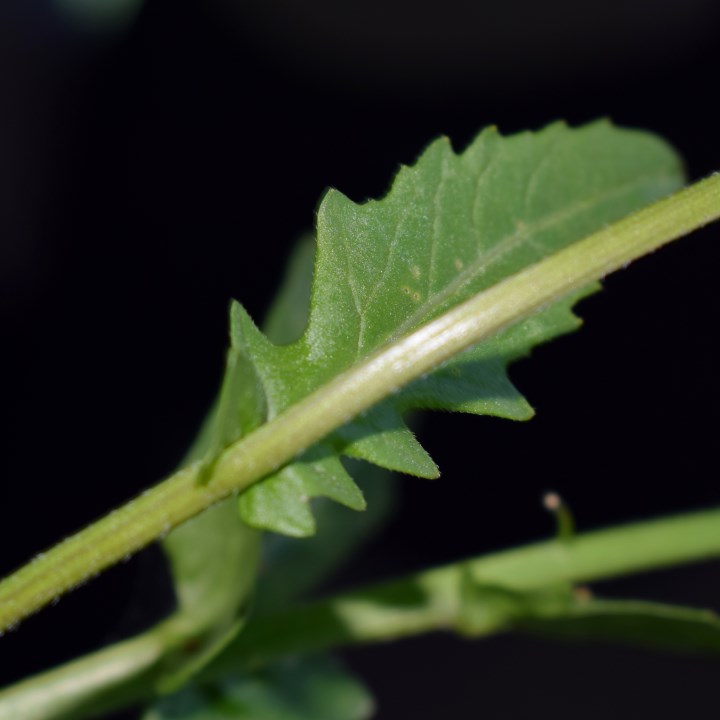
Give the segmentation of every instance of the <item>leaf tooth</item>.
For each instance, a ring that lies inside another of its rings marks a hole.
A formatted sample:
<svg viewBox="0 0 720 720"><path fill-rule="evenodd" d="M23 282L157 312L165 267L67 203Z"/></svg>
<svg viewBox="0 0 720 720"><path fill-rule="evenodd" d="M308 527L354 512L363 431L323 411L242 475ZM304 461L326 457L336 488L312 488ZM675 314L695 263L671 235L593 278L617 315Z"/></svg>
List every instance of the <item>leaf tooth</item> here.
<svg viewBox="0 0 720 720"><path fill-rule="evenodd" d="M431 458L406 425L397 410L385 402L371 411L365 416L341 428L336 435L342 442L342 454L371 462L384 468L423 478L434 479L440 476L439 469Z"/></svg>
<svg viewBox="0 0 720 720"><path fill-rule="evenodd" d="M516 420L529 420L534 414L534 410L508 377L506 369L508 359L501 357L476 357L480 354L470 352L409 386L401 393L400 401L404 406L499 417Z"/></svg>
<svg viewBox="0 0 720 720"><path fill-rule="evenodd" d="M250 488L241 495L238 502L240 514L245 523L258 529L268 530L295 537L308 537L316 532L316 523L310 507L310 500L315 497L326 497L355 510L364 510L366 506L362 493L331 449L323 446L316 446L306 453L302 458Z"/></svg>
<svg viewBox="0 0 720 720"><path fill-rule="evenodd" d="M257 345L274 347L264 334L257 326L242 304L234 300L230 304L230 335L231 347L244 352L251 356L253 355L253 350Z"/></svg>

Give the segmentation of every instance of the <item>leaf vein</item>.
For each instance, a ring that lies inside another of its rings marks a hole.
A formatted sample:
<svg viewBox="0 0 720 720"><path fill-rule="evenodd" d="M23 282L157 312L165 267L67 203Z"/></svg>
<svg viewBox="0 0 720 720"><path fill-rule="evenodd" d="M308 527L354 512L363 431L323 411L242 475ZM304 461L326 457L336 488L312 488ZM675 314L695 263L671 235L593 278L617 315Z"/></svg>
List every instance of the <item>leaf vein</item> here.
<svg viewBox="0 0 720 720"><path fill-rule="evenodd" d="M552 228L580 214L596 203L601 203L639 187L659 178L658 174L654 173L639 177L632 181L577 202L528 225L524 225L505 237L488 249L480 252L477 258L461 272L444 288L425 302L401 324L397 330L387 336L386 341L404 334L414 327L417 323L442 307L443 303L462 290L475 280L478 274L483 273L489 264L497 262L504 256L511 252L523 241L533 245L536 249L540 247L532 239L532 235ZM537 256L541 256L545 248L541 248Z"/></svg>

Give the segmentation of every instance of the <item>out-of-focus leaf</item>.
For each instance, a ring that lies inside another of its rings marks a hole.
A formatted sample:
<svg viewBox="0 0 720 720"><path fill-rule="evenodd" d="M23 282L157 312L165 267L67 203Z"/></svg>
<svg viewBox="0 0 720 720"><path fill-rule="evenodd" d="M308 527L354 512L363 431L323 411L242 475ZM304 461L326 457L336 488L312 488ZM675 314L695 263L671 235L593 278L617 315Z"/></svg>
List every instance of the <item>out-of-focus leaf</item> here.
<svg viewBox="0 0 720 720"><path fill-rule="evenodd" d="M664 650L710 654L720 654L720 621L716 613L708 610L641 601L593 599L574 603L560 617L528 618L519 623L518 628L549 638L589 642L617 643Z"/></svg>
<svg viewBox="0 0 720 720"><path fill-rule="evenodd" d="M364 720L372 715L374 702L363 686L336 662L326 657L301 659L288 659L263 671L199 687L190 687L159 702L143 716L143 720Z"/></svg>

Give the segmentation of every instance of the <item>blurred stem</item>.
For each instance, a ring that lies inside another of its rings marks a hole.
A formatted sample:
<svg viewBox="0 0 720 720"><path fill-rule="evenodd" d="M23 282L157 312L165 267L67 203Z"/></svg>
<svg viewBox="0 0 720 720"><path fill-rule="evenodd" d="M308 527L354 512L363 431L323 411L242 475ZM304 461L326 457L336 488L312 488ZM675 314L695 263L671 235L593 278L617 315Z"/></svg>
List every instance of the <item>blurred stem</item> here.
<svg viewBox="0 0 720 720"><path fill-rule="evenodd" d="M413 576L275 614L259 617L248 625L244 633L201 673L200 678L211 678L231 670L253 669L288 654L322 650L343 645L393 640L434 630L470 631L473 636L487 635L507 627L507 618L494 607L496 596L488 597L488 613L481 627L469 627L463 604L463 582L469 581L480 590L473 594L472 603L482 605L484 589L499 589L510 594L536 593L720 556L720 508L641 522L538 543L430 570Z"/></svg>
<svg viewBox="0 0 720 720"><path fill-rule="evenodd" d="M496 606L493 587L507 593L540 593L575 584L601 580L720 556L720 507L708 511L684 514L576 535L571 539L546 541L431 570L415 575L280 612L254 617L240 636L202 671L197 680L205 683L229 673L255 669L289 654L313 652L344 645L392 640L436 630L470 631L475 638L508 628L508 617ZM188 635L172 618L144 634L26 680L0 692L0 720L76 720L153 698L159 678ZM464 582L470 580L478 589L472 597L474 617L469 620L464 605ZM483 608L484 588L488 588L487 607Z"/></svg>

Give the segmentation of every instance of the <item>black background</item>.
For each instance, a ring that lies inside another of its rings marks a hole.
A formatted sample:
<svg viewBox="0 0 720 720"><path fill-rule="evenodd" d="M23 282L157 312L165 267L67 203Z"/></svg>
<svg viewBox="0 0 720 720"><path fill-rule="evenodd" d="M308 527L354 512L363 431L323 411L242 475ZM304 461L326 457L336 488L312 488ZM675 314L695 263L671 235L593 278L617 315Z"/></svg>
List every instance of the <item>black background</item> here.
<svg viewBox="0 0 720 720"><path fill-rule="evenodd" d="M716 107L720 6L710 0L675 2L400 2L202 2L153 0L124 26L75 26L48 0L6 0L0 9L0 320L2 324L0 538L3 573L127 499L174 468L216 389L224 352L227 302L235 296L258 318L273 294L289 246L308 227L324 187L336 186L357 201L383 194L399 162L412 162L427 141L444 132L461 149L485 124L497 124L505 134L563 118L575 124L601 116L663 134L681 151L693 180L720 168L720 113ZM445 475L438 483L403 478L402 517L344 574L341 585L378 578L543 537L552 527L539 502L544 490L557 489L568 499L581 529L717 504L717 349L719 229L711 227L607 280L606 290L580 306L587 325L514 366L513 378L539 412L529 424L447 415L426 418L421 435ZM507 718L702 717L713 712L719 666L713 661L612 648L565 647L506 637L475 644L439 635L344 655L377 692L381 718ZM160 615L169 601L157 550L104 575L0 640L0 669L4 683L119 637ZM719 566L709 564L613 583L608 593L720 607Z"/></svg>

